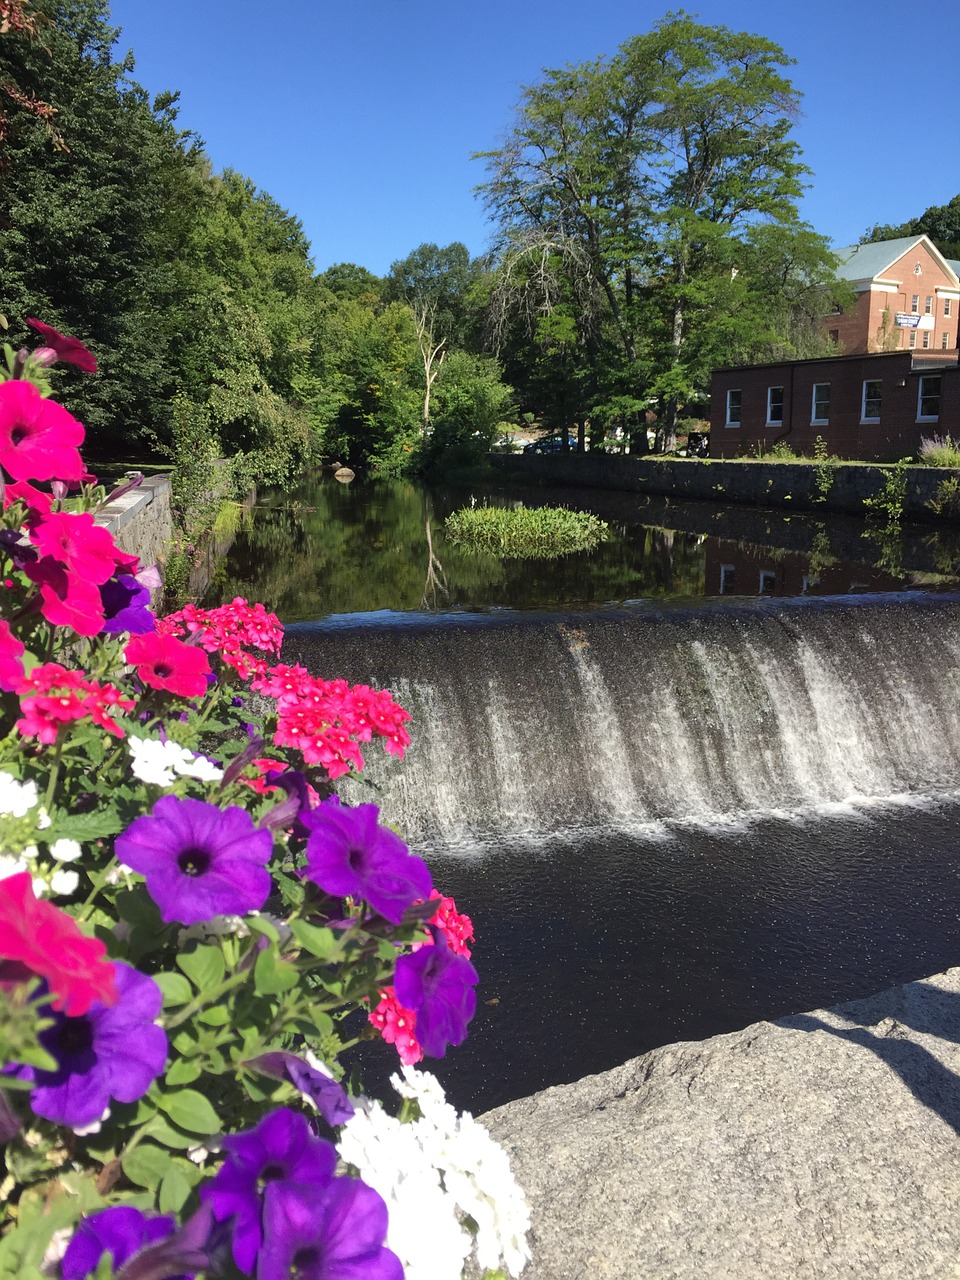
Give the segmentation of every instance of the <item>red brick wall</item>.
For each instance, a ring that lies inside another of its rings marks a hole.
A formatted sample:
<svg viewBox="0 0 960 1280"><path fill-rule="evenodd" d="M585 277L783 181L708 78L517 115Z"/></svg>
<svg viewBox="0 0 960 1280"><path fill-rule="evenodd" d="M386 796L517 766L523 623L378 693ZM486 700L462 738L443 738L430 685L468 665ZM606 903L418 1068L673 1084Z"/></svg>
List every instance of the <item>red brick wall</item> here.
<svg viewBox="0 0 960 1280"><path fill-rule="evenodd" d="M941 410L938 422L917 422L919 379L924 373L921 359L914 360L912 351L883 354L841 357L811 361L719 370L712 376L710 457L759 456L781 439L799 456L813 456L817 435L825 441L828 452L846 459L889 461L917 453L922 436L960 434L960 371L955 366L947 370L930 368L927 376L941 376ZM863 384L866 379L882 382L880 422L861 422ZM830 383L829 422L812 424L813 386L817 383ZM784 387L783 423L767 425L767 389L772 386ZM741 424L736 427L726 426L727 391L741 390Z"/></svg>
<svg viewBox="0 0 960 1280"><path fill-rule="evenodd" d="M944 315L945 298L937 293L937 288L956 290L956 285L947 275L936 256L924 245L920 244L905 254L883 273L883 282L897 285L894 292L882 291L879 284L860 294L850 310L842 314L824 317L823 325L830 334L835 332L845 354L879 352L884 349L884 308L889 310L888 338L896 343L895 350L910 350L910 333L916 333L916 350L923 350L923 333L929 333L929 350L943 350L943 334L947 333L947 350L957 348L960 299L953 297L950 301L951 316ZM900 329L895 326L896 312L912 313L912 298L918 296L919 315L934 326L930 329ZM926 316L926 298L931 298L931 314ZM919 262L921 273L918 277L914 269Z"/></svg>

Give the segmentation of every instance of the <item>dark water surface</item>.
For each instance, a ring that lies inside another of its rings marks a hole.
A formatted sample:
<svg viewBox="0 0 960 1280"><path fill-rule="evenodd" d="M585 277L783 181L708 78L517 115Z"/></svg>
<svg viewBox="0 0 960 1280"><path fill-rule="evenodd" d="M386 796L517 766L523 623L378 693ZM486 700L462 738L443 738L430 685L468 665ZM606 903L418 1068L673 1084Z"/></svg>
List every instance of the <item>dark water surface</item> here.
<svg viewBox="0 0 960 1280"><path fill-rule="evenodd" d="M267 602L285 622L310 621L334 615L383 611L590 608L635 599L667 600L732 595L829 595L868 591L956 588L960 566L958 536L915 527L900 537L864 537L862 521L693 503L681 504L634 495L565 489L515 493L420 486L408 481L369 480L344 485L317 475L288 492L263 494L223 564L207 599L243 596ZM458 551L446 542L442 527L446 516L472 502L508 505L522 500L528 505L560 505L592 511L610 524L612 537L595 551L548 561L520 561Z"/></svg>

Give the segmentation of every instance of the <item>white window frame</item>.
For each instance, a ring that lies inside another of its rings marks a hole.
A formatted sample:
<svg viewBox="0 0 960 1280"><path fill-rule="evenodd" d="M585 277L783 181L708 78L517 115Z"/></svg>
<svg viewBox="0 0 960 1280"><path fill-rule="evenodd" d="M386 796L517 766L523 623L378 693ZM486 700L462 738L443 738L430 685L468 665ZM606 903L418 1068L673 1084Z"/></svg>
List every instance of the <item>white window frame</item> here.
<svg viewBox="0 0 960 1280"><path fill-rule="evenodd" d="M726 391L726 415L725 426L729 428L737 428L741 426L742 420L742 388L733 388ZM731 396L738 396L736 408L737 416L735 420L731 416Z"/></svg>
<svg viewBox="0 0 960 1280"><path fill-rule="evenodd" d="M914 329L909 330L908 345L909 349L913 349L916 347L917 331Z"/></svg>
<svg viewBox="0 0 960 1280"><path fill-rule="evenodd" d="M830 388L831 384L827 382L825 383L814 383L812 388L811 409L811 416L810 421L811 425L827 425L829 422ZM817 393L819 388L826 388L826 401L827 413L825 417L817 417L817 404L818 398Z"/></svg>
<svg viewBox="0 0 960 1280"><path fill-rule="evenodd" d="M941 381L940 374L921 376L918 381L917 416L916 421L930 423L939 422L940 412ZM934 381L938 384L936 393L937 413L933 415L922 413L923 399L933 399L933 393L924 393L925 384Z"/></svg>
<svg viewBox="0 0 960 1280"><path fill-rule="evenodd" d="M882 408L882 379L864 379L862 385L861 410L861 423L879 423L881 420ZM875 399L879 401L880 411L877 415L868 417L866 413L867 403L867 386L877 386L880 389L878 395L869 397L871 400Z"/></svg>
<svg viewBox="0 0 960 1280"><path fill-rule="evenodd" d="M925 309L924 314L931 315L934 313L933 308L933 297L928 295L929 296L925 296Z"/></svg>
<svg viewBox="0 0 960 1280"><path fill-rule="evenodd" d="M949 335L947 331L943 331L941 338L941 349L948 349Z"/></svg>
<svg viewBox="0 0 960 1280"><path fill-rule="evenodd" d="M922 343L921 345L923 349L930 349L930 330L924 330L922 336Z"/></svg>
<svg viewBox="0 0 960 1280"><path fill-rule="evenodd" d="M949 318L952 313L952 299L946 296L943 300L943 313L944 317Z"/></svg>
<svg viewBox="0 0 960 1280"><path fill-rule="evenodd" d="M784 394L785 388L781 385L779 386L768 386L767 393L766 425L771 426L782 426L784 420L785 398ZM780 394L779 404L780 410L780 418L775 418L771 416L772 404L772 395L777 390Z"/></svg>
<svg viewBox="0 0 960 1280"><path fill-rule="evenodd" d="M920 295L912 295L911 308L911 314L919 314Z"/></svg>

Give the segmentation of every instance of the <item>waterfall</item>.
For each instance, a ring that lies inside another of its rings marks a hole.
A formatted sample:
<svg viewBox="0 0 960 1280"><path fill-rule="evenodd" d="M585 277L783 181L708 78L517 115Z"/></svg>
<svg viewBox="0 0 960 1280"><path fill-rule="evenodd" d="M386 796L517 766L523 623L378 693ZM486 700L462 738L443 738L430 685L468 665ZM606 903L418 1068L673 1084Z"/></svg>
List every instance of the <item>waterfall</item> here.
<svg viewBox="0 0 960 1280"><path fill-rule="evenodd" d="M412 746L402 766L370 744L366 774L378 785L380 806L416 846L439 846L683 821L710 822L859 799L952 792L960 785L960 601L953 597L898 595L821 600L720 603L691 609L627 608L591 614L446 616L376 627L303 624L289 628L284 661L301 660L315 672L389 687L411 713ZM349 798L371 798L358 788Z"/></svg>

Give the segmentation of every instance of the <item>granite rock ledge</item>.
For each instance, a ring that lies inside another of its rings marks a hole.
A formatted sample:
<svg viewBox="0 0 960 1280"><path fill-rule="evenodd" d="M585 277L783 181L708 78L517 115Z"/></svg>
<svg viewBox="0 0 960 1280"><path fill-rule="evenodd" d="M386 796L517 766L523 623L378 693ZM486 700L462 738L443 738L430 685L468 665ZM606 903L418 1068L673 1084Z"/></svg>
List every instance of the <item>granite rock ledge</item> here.
<svg viewBox="0 0 960 1280"><path fill-rule="evenodd" d="M532 1207L532 1259L523 1280L713 1280L820 1278L832 1280L960 1280L960 967L828 1009L755 1024L738 1033L662 1047L607 1072L504 1105L481 1118L507 1150Z"/></svg>

